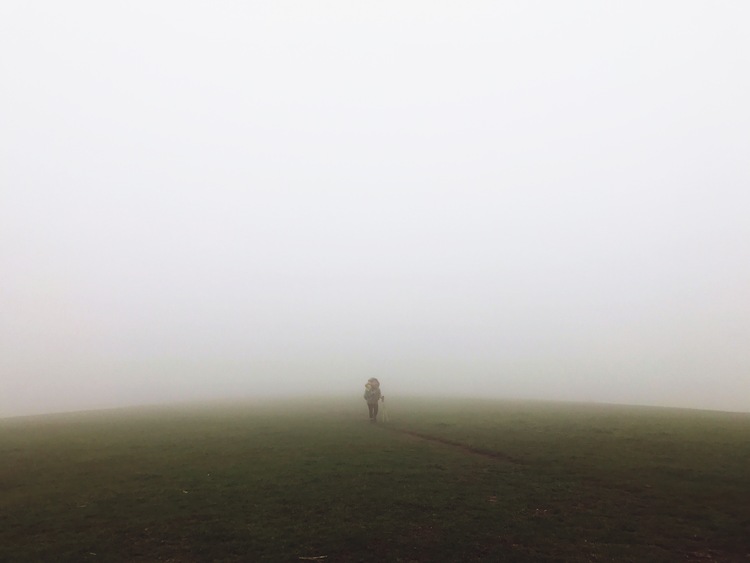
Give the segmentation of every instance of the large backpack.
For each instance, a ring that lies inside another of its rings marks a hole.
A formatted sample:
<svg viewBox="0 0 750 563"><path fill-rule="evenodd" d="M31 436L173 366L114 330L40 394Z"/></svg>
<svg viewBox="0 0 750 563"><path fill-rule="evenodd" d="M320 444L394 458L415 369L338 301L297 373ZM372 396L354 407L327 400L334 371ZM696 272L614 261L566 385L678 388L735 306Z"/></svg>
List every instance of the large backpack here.
<svg viewBox="0 0 750 563"><path fill-rule="evenodd" d="M381 398L380 385L379 381L375 378L369 378L368 383L369 388L366 388L364 396L365 400L369 403L373 403L378 401Z"/></svg>

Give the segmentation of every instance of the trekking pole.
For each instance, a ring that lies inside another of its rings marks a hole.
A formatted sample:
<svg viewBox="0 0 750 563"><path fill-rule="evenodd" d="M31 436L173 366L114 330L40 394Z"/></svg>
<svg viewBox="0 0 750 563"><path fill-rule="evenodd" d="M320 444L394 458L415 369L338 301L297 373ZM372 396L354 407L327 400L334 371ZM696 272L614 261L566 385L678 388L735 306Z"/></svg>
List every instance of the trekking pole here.
<svg viewBox="0 0 750 563"><path fill-rule="evenodd" d="M385 423L389 422L388 414L387 409L385 405L385 400L384 396L381 397L382 407L382 421Z"/></svg>

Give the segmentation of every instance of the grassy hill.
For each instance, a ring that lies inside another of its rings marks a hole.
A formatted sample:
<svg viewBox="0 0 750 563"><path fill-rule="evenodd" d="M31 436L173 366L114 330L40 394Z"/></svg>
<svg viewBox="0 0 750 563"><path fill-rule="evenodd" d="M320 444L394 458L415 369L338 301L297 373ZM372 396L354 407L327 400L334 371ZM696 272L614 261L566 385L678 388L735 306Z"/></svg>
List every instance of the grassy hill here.
<svg viewBox="0 0 750 563"><path fill-rule="evenodd" d="M673 409L472 400L389 400L389 424L368 424L365 403L356 396L349 402L323 400L173 406L0 419L0 561L515 561L750 561L750 415Z"/></svg>

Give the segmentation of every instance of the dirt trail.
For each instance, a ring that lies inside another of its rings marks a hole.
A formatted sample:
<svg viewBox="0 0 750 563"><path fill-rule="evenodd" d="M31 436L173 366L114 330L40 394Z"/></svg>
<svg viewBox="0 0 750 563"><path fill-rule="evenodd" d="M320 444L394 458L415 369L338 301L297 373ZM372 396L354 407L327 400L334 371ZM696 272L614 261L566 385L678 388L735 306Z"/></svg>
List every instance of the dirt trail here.
<svg viewBox="0 0 750 563"><path fill-rule="evenodd" d="M453 447L468 454L478 455L489 458L510 463L518 464L522 464L521 461L501 452L471 446L458 442L444 438L413 431L401 429L393 429L392 431L404 434L427 441Z"/></svg>

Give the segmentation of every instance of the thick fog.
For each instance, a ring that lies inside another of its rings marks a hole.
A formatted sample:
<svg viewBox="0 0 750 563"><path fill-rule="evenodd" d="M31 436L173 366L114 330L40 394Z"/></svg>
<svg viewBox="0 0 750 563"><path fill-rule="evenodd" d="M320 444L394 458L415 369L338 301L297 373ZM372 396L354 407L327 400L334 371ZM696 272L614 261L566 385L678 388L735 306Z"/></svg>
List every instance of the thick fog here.
<svg viewBox="0 0 750 563"><path fill-rule="evenodd" d="M613 2L2 2L0 19L0 416L223 397L350 395L357 402L366 378L379 377L386 395L448 395L590 401L750 411L750 3L673 1Z"/></svg>

